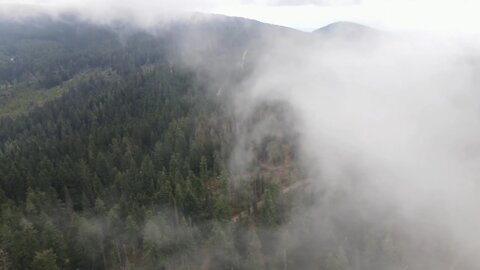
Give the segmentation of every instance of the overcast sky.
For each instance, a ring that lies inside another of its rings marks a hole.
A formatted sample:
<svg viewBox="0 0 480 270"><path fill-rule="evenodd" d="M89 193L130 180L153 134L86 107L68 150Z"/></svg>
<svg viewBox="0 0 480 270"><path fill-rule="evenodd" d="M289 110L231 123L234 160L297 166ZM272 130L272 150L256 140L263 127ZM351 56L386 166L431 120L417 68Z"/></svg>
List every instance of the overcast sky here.
<svg viewBox="0 0 480 270"><path fill-rule="evenodd" d="M117 9L124 9L136 11L146 14L150 14L159 10L168 11L198 11L250 18L265 22L287 26L307 31L315 29L335 21L352 21L367 24L378 28L413 31L425 31L449 35L464 34L480 34L480 0L155 0L39 0L0 0L0 4L31 4L52 7L63 7L68 6L87 7L94 12L100 13Z"/></svg>

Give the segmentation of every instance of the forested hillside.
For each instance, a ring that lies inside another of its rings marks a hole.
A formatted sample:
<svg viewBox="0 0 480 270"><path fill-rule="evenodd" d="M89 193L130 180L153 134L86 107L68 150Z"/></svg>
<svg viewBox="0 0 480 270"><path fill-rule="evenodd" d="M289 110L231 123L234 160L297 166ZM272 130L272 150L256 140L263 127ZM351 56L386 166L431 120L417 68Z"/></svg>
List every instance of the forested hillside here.
<svg viewBox="0 0 480 270"><path fill-rule="evenodd" d="M235 144L238 127L232 109L225 96L232 90L226 89L221 95L208 84L208 75L199 71L197 66L183 66L174 49L187 37L188 26L183 24L153 33L125 27L100 26L70 18L59 20L38 18L19 22L4 21L0 23L0 81L2 98L0 108L0 269L277 269L286 263L283 258L280 232L256 234L262 228L273 228L286 221L290 207L288 197L281 190L301 178L294 159L294 133L274 134L260 142L249 142L246 149L255 157L241 175L232 174L229 161ZM208 29L214 40L226 35L226 45L249 40L244 28L258 29L260 24L233 19L225 24L207 23L195 26ZM256 113L251 125L266 117L276 117L280 125L285 120L278 104L270 104ZM244 50L240 44L237 51L219 53L223 60L218 66L230 64L238 79L245 70L228 59L239 59ZM222 87L232 78L224 78ZM204 53L217 53L205 48Z"/></svg>
<svg viewBox="0 0 480 270"><path fill-rule="evenodd" d="M329 25L310 34L246 19L196 14L186 19L142 27L125 19L100 23L65 14L54 17L41 15L18 19L0 19L0 270L13 269L51 270L56 269L235 269L408 270L475 270L477 243L459 232L475 230L470 223L457 217L471 217L462 203L476 205L475 199L448 201L465 191L456 185L436 187L437 178L450 183L448 165L462 163L458 179L478 172L462 165L475 155L476 143L454 145L457 133L449 130L467 126L460 116L458 104L471 107L468 116L479 109L469 98L477 82L467 66L449 71L450 65L426 64L439 56L411 45L385 42L381 33L365 26L343 22ZM439 138L450 147L445 155L440 144L426 144ZM464 97L457 94L458 85L470 86ZM422 92L425 86L435 94L410 94L411 88ZM414 142L427 148L418 158ZM421 167L439 155L436 165ZM391 56L405 46L405 54ZM461 139L476 137L474 131ZM451 161L454 152L462 157ZM464 57L454 65L466 64ZM445 73L450 81L441 83ZM446 219L459 224L448 226ZM427 54L425 62L416 61ZM413 174L403 174L408 167Z"/></svg>

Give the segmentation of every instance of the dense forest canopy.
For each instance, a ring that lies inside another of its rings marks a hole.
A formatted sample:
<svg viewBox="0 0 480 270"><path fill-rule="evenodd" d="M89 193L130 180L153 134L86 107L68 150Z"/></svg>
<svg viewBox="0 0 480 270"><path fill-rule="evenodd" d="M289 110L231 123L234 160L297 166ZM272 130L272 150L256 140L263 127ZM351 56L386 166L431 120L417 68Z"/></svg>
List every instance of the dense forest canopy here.
<svg viewBox="0 0 480 270"><path fill-rule="evenodd" d="M241 175L232 175L229 162L235 144L238 125L226 97L234 89L227 89L220 95L215 87L226 88L228 80L240 80L246 71L236 63L243 52L248 37L266 27L255 22L228 19L191 25L180 23L167 28L151 29L147 31L121 25L97 25L72 17L57 19L40 17L18 22L2 21L0 25L0 73L2 102L0 126L0 200L1 204L0 251L0 266L5 269L193 269L205 263L210 268L232 268L253 269L267 265L276 268L281 260L266 261L260 253L260 240L254 223L275 226L285 222L290 208L281 193L282 186L293 182L298 173L292 160L294 134L274 132L260 142L246 141L247 150L254 152L256 157ZM235 45L239 49L222 52L215 51L211 48L191 48L206 54L216 54L219 70L228 65L232 72L225 72L229 77L215 85L207 84L213 71L201 72L197 63L185 65L181 53L175 50L201 31L206 31L214 42ZM252 127L263 118L275 116L279 125L286 120L278 114L281 104L272 104L257 113L248 125Z"/></svg>

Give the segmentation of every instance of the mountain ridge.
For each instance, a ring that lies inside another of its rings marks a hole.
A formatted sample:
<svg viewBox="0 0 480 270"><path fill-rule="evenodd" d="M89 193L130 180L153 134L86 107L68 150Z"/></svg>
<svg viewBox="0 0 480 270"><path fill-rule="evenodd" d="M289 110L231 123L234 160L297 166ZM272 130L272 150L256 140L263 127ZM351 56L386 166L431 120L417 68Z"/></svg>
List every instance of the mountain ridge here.
<svg viewBox="0 0 480 270"><path fill-rule="evenodd" d="M353 22L347 21L336 21L313 31L310 33L326 38L339 38L337 37L349 39L370 38L378 36L380 33L377 29L361 24Z"/></svg>

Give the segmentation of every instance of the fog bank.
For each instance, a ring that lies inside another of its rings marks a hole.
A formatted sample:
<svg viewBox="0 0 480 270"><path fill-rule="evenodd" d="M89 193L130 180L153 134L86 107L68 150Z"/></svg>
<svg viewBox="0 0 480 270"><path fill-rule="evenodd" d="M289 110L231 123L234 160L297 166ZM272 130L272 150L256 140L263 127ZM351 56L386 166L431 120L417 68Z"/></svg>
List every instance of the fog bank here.
<svg viewBox="0 0 480 270"><path fill-rule="evenodd" d="M247 83L238 108L260 106L267 101L279 101L289 104L299 120L293 128L299 132L302 160L309 171L310 179L317 191L317 202L314 208L293 218L290 230L298 232L298 226L308 226L312 231L311 237L319 241L312 246L335 245L343 247L349 269L477 269L480 265L478 258L480 243L477 230L480 226L480 218L477 213L480 206L479 172L480 164L479 79L480 56L458 41L391 35L383 35L358 39L351 39L340 34L329 39L320 39L313 43L287 39L272 41L265 51L258 67ZM396 259L385 259L378 252L375 256L376 263L370 262L360 253L368 248L363 240L353 238L375 230L378 239L391 240ZM300 234L297 239L300 243L305 235Z"/></svg>

